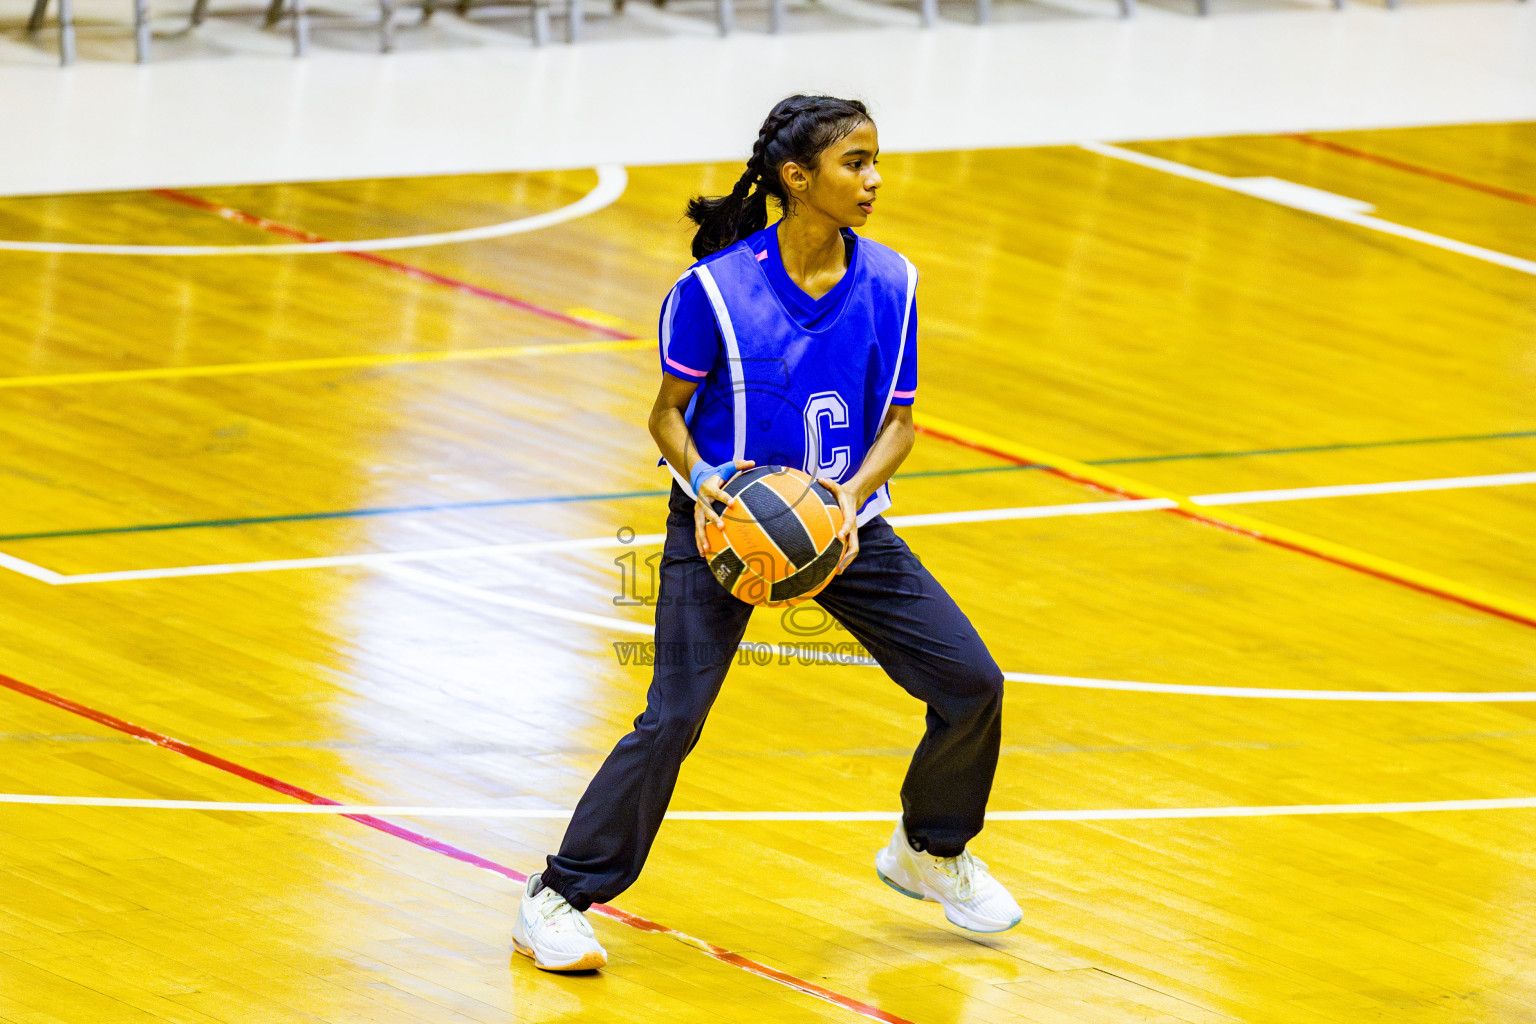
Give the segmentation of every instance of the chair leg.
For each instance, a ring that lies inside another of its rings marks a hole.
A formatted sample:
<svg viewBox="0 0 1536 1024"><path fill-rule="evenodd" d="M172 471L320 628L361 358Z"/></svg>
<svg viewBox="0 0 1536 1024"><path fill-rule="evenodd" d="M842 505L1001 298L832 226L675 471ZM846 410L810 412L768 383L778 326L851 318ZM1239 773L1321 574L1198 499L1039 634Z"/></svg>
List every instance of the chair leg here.
<svg viewBox="0 0 1536 1024"><path fill-rule="evenodd" d="M270 28L277 24L283 16L284 4L284 0L270 0L268 7L266 11L263 24L265 28Z"/></svg>
<svg viewBox="0 0 1536 1024"><path fill-rule="evenodd" d="M195 0L191 13L190 22L193 27L201 24L205 17L208 4L208 0Z"/></svg>
<svg viewBox="0 0 1536 1024"><path fill-rule="evenodd" d="M309 25L307 9L305 0L292 0L294 55L298 57L306 56L309 49Z"/></svg>
<svg viewBox="0 0 1536 1024"><path fill-rule="evenodd" d="M573 44L580 42L584 25L584 13L582 0L568 0L567 13L567 42Z"/></svg>
<svg viewBox="0 0 1536 1024"><path fill-rule="evenodd" d="M550 37L549 9L546 0L534 0L532 11L532 28L533 46L540 47L547 45Z"/></svg>
<svg viewBox="0 0 1536 1024"><path fill-rule="evenodd" d="M424 24L428 22L436 11L437 4L437 0L423 0L420 23Z"/></svg>
<svg viewBox="0 0 1536 1024"><path fill-rule="evenodd" d="M135 35L136 63L146 63L150 60L151 42L151 27L148 6L148 0L134 0Z"/></svg>
<svg viewBox="0 0 1536 1024"><path fill-rule="evenodd" d="M721 36L727 35L734 27L734 5L733 0L716 0L717 8L718 31Z"/></svg>
<svg viewBox="0 0 1536 1024"><path fill-rule="evenodd" d="M468 14L472 0L457 0L456 9L456 13L461 17Z"/></svg>
<svg viewBox="0 0 1536 1024"><path fill-rule="evenodd" d="M932 27L936 21L938 12L937 7L937 0L921 0L920 11L921 23L923 27Z"/></svg>
<svg viewBox="0 0 1536 1024"><path fill-rule="evenodd" d="M1129 18L1133 16L1135 9L1135 0L1119 0L1120 4L1121 18Z"/></svg>
<svg viewBox="0 0 1536 1024"><path fill-rule="evenodd" d="M380 0L381 13L380 34L380 53L389 53L393 51L394 45L395 0Z"/></svg>
<svg viewBox="0 0 1536 1024"><path fill-rule="evenodd" d="M771 0L770 9L770 33L777 34L782 33L785 12L786 0Z"/></svg>
<svg viewBox="0 0 1536 1024"><path fill-rule="evenodd" d="M61 66L68 66L74 63L76 57L75 38L75 30L72 17L72 0L59 0L60 50L60 60Z"/></svg>
<svg viewBox="0 0 1536 1024"><path fill-rule="evenodd" d="M36 0L27 24L27 34L34 34L41 29L45 21L48 0Z"/></svg>
<svg viewBox="0 0 1536 1024"><path fill-rule="evenodd" d="M1208 16L1210 12L1209 0L1196 0L1198 15L1202 17Z"/></svg>
<svg viewBox="0 0 1536 1024"><path fill-rule="evenodd" d="M991 19L991 0L976 0L976 10L975 15L977 25L983 25L988 24Z"/></svg>

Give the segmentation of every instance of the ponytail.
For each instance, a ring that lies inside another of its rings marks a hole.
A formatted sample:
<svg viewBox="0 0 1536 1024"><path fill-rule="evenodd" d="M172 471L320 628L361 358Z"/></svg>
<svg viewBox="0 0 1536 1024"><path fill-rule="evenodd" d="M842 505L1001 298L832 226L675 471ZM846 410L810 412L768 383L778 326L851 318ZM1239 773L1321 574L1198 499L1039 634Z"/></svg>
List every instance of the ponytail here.
<svg viewBox="0 0 1536 1024"><path fill-rule="evenodd" d="M693 258L701 260L768 226L768 199L772 197L784 211L791 204L780 177L780 169L787 161L814 168L822 152L870 119L864 103L824 96L793 95L777 103L762 125L745 170L729 194L718 197L695 196L688 202L686 216L699 226L692 243Z"/></svg>
<svg viewBox="0 0 1536 1024"><path fill-rule="evenodd" d="M695 196L688 201L686 216L699 226L691 245L695 259L701 259L725 248L767 226L767 194L761 186L761 173L750 160L747 168L729 195L718 197Z"/></svg>

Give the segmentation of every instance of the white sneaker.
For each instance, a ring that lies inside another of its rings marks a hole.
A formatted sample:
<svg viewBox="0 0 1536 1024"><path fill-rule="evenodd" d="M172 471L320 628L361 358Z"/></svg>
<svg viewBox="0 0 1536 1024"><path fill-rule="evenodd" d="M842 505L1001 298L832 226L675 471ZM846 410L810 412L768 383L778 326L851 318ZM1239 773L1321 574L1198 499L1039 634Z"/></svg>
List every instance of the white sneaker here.
<svg viewBox="0 0 1536 1024"><path fill-rule="evenodd" d="M512 929L514 950L533 959L537 968L553 971L596 970L607 964L606 952L596 939L591 925L584 915L551 888L544 888L532 895L541 875L535 874L528 879Z"/></svg>
<svg viewBox="0 0 1536 1024"><path fill-rule="evenodd" d="M989 933L1004 931L1018 924L1023 917L1020 907L1004 887L991 876L984 863L967 850L955 857L938 857L912 849L903 825L899 820L890 843L875 855L877 875L885 884L911 898L940 903L950 923L972 931Z"/></svg>

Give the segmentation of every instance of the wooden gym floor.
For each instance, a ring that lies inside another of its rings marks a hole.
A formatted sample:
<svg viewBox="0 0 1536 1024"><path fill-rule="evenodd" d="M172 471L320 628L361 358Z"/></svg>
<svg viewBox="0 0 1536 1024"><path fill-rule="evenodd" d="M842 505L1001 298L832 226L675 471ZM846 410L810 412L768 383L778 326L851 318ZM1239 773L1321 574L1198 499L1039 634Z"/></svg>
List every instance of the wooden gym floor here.
<svg viewBox="0 0 1536 1024"><path fill-rule="evenodd" d="M682 201L732 182L733 166L632 167L623 197L598 212L523 235L364 254L180 256L0 251L1 789L0 900L0 1019L10 1022L659 1021L1412 1022L1528 1022L1536 1005L1536 488L1536 123L1148 144L890 155L872 235L908 253L921 268L920 439L894 490L897 514L951 514L899 527L1012 672L994 820L974 846L1025 906L1024 923L1004 936L969 936L873 878L922 710L875 669L764 655L735 669L680 783L668 822L644 877L597 926L613 961L599 976L548 976L508 953L517 882L559 840L566 809L644 701L647 573L666 483L642 424L658 378L652 327L660 297L687 262ZM234 246L407 236L481 226L562 208L595 188L594 172L574 171L0 200L0 239L73 243ZM807 612L792 623L760 611L748 638L803 647L848 640ZM1288 205L1241 192L1259 177L1311 187ZM407 814L282 813L322 802L417 809ZM1088 503L1080 515L988 511ZM1184 497L1255 491L1234 505Z"/></svg>

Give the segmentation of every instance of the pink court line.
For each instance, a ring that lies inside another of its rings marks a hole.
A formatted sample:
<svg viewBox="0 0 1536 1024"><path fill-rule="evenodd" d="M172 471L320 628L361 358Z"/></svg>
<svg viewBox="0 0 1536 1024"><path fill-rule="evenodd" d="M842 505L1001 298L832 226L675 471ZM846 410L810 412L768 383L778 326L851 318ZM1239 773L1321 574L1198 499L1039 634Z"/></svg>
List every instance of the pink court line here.
<svg viewBox="0 0 1536 1024"><path fill-rule="evenodd" d="M1190 519L1275 546L1302 554L1432 596L1449 601L1529 627L1536 627L1536 620L1522 615L1433 587L1365 565L1229 523L1215 516L1204 515L1176 507L1165 510ZM1105 492L1136 500L1145 500L1145 496L1088 479L1048 465L1033 463L1014 455L922 425L915 425L918 432L1000 458L1015 465L1026 466L1032 465L1056 476Z"/></svg>
<svg viewBox="0 0 1536 1024"><path fill-rule="evenodd" d="M560 322L615 340L637 340L631 334L584 319L544 307L500 292L364 251L346 251L342 254L404 274L410 278L435 284ZM224 219L304 242L316 243L333 241L328 238L236 209L190 193L172 189L155 189L154 194L166 199L215 214Z"/></svg>
<svg viewBox="0 0 1536 1024"><path fill-rule="evenodd" d="M182 755L311 805L340 806L340 802L317 794L200 749L176 738L160 734L61 696L0 674L0 686ZM591 910L637 930L673 937L697 949L713 959L852 1012L888 1024L909 1024L913 1022L669 927L607 905L595 904ZM527 882L527 874L447 843L366 814L342 814L345 818L431 851L519 882Z"/></svg>

